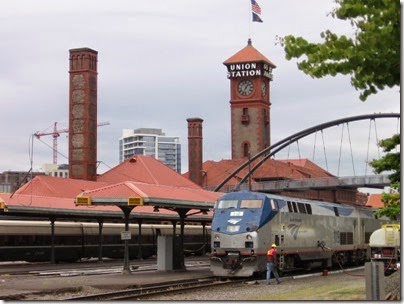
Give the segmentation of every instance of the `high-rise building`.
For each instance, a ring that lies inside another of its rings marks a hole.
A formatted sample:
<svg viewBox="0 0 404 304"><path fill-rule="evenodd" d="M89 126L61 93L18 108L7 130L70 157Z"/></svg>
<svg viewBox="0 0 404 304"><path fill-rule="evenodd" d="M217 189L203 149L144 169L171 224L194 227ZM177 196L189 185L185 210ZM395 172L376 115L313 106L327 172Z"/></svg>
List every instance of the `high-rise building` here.
<svg viewBox="0 0 404 304"><path fill-rule="evenodd" d="M181 149L180 138L177 136L166 136L161 129L149 128L141 128L137 129L123 129L122 136L119 140L119 161L120 163L134 155L139 154L153 157L157 159L179 173L181 173Z"/></svg>

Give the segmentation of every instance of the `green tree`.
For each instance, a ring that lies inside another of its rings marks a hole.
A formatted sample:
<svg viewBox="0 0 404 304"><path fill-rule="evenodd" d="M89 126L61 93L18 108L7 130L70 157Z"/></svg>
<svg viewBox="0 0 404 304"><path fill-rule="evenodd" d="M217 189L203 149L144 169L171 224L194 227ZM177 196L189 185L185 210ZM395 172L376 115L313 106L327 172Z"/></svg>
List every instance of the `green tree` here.
<svg viewBox="0 0 404 304"><path fill-rule="evenodd" d="M400 152L392 152L396 147L400 145L401 138L399 133L390 138L380 141L379 146L382 147L384 152L386 152L385 156L377 160L373 160L370 164L378 174L384 172L391 172L389 176L391 184L391 189L390 193L382 193L382 202L384 203L384 207L376 212L376 216L386 216L392 219L399 219L400 215L400 179L401 175L400 158Z"/></svg>
<svg viewBox="0 0 404 304"><path fill-rule="evenodd" d="M322 43L308 42L305 38L289 35L278 39L284 49L287 60L298 59L297 65L300 70L314 78L321 78L325 76L334 76L338 74L351 75L351 84L355 89L360 91L359 99L365 101L371 94L375 94L387 87L400 86L400 44L401 40L400 17L400 0L334 0L336 7L331 13L331 17L350 22L353 30L352 37L348 37L344 35L339 36L328 29L320 33ZM390 152L400 143L400 135L396 134L391 138L383 140L380 144L387 154L379 160L374 160L371 165L377 173L388 171L393 172L390 176L392 192L383 194L382 199L386 207L378 211L379 215L385 215L395 219L400 213L400 152L394 153Z"/></svg>
<svg viewBox="0 0 404 304"><path fill-rule="evenodd" d="M331 16L351 23L353 29L352 38L344 35L339 36L328 29L320 33L323 42L319 43L308 42L305 38L289 35L279 39L285 51L287 61L305 55L297 65L300 70L314 78L320 78L328 75L333 76L338 74L351 75L351 83L355 89L360 91L360 100L365 101L369 95L374 94L386 87L400 86L400 0L335 0L337 7L331 12Z"/></svg>

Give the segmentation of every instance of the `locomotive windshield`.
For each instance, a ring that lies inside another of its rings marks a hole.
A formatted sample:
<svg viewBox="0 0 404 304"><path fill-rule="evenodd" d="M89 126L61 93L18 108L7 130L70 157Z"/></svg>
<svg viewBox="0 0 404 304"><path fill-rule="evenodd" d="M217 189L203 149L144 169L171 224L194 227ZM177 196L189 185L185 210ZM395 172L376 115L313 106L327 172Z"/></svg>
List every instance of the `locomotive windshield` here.
<svg viewBox="0 0 404 304"><path fill-rule="evenodd" d="M247 208L258 209L262 208L263 201L261 200L241 200L239 209L240 208ZM222 209L237 208L238 206L238 201L236 200L220 200L217 204L216 209Z"/></svg>
<svg viewBox="0 0 404 304"><path fill-rule="evenodd" d="M238 200L220 200L217 204L216 208L219 209L238 208L237 207Z"/></svg>
<svg viewBox="0 0 404 304"><path fill-rule="evenodd" d="M240 206L240 208L262 208L262 205L263 201L261 200L242 200Z"/></svg>

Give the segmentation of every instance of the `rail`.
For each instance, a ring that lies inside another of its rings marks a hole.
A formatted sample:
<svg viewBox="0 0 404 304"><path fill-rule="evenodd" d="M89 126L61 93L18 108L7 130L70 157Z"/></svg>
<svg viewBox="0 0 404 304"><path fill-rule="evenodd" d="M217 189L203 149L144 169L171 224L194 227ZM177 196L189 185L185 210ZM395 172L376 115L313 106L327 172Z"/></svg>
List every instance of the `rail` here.
<svg viewBox="0 0 404 304"><path fill-rule="evenodd" d="M371 176L358 176L338 177L316 178L312 178L297 180L282 180L258 182L251 183L251 190L248 183L244 183L240 185L239 190L236 185L224 185L221 190L223 192L232 192L237 190L267 191L301 190L310 189L351 188L365 187L378 188L383 188L391 184L388 175L373 175Z"/></svg>

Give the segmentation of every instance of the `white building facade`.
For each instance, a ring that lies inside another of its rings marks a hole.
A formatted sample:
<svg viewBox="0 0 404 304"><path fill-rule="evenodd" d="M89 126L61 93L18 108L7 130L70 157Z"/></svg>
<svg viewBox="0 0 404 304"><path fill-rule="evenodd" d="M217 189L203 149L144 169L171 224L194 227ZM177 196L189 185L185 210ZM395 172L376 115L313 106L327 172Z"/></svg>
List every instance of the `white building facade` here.
<svg viewBox="0 0 404 304"><path fill-rule="evenodd" d="M139 154L154 157L174 170L179 173L181 173L181 149L180 138L177 136L166 136L161 129L149 128L142 128L138 129L123 129L122 136L119 140L119 162L121 163L132 156Z"/></svg>
<svg viewBox="0 0 404 304"><path fill-rule="evenodd" d="M56 177L64 178L68 178L69 176L69 171L68 164L63 164L59 165L57 164L53 164L47 163L49 164L42 164L42 169L45 174L46 175Z"/></svg>

